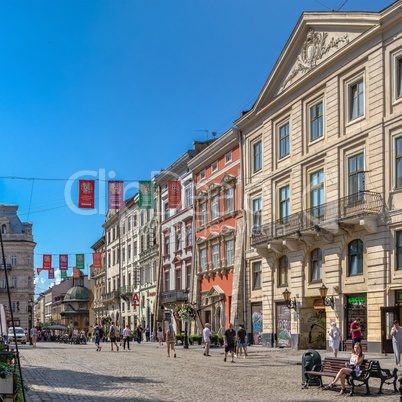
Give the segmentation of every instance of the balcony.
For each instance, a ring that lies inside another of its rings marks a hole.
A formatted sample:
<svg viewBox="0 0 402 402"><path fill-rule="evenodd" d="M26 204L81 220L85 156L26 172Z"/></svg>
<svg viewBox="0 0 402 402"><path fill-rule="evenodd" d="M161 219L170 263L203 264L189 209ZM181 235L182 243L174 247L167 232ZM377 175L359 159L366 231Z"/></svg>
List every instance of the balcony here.
<svg viewBox="0 0 402 402"><path fill-rule="evenodd" d="M6 266L7 270L12 270L12 265L7 263L6 262ZM4 265L2 262L0 265L0 269L4 269Z"/></svg>
<svg viewBox="0 0 402 402"><path fill-rule="evenodd" d="M280 219L252 229L251 242L252 247L256 247L263 246L269 243L289 239L298 239L302 236L315 235L323 235L324 231L330 234L337 234L340 229L348 231L350 226L357 224L364 227L369 232L374 234L377 230L377 218L385 209L385 204L380 194L371 192L360 192L355 194L290 215L285 218Z"/></svg>
<svg viewBox="0 0 402 402"><path fill-rule="evenodd" d="M120 294L118 290L114 290L114 291L107 293L103 294L102 297L102 302L105 304L114 304L114 303L119 301L119 298Z"/></svg>
<svg viewBox="0 0 402 402"><path fill-rule="evenodd" d="M174 290L162 292L160 299L161 304L165 304L181 302L187 302L188 300L188 291L184 289L180 290Z"/></svg>
<svg viewBox="0 0 402 402"><path fill-rule="evenodd" d="M120 297L125 300L127 301L131 300L132 297L135 292L135 288L132 284L131 286L126 286L120 287Z"/></svg>

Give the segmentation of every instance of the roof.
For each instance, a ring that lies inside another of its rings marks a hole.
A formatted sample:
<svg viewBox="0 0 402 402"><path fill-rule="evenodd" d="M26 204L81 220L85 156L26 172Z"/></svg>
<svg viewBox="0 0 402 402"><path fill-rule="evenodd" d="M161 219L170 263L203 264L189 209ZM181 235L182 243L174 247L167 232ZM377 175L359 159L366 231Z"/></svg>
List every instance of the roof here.
<svg viewBox="0 0 402 402"><path fill-rule="evenodd" d="M75 286L70 289L67 292L64 298L64 302L71 301L89 301L90 297L89 296L89 289L84 286Z"/></svg>

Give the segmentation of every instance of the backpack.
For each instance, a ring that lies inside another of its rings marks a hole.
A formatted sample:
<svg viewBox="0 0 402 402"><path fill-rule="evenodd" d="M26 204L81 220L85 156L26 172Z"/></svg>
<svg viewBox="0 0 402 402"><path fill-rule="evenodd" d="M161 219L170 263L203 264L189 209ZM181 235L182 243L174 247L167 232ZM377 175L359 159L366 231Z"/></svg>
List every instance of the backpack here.
<svg viewBox="0 0 402 402"><path fill-rule="evenodd" d="M109 336L111 337L115 337L115 328L116 327L112 326L111 325L110 330Z"/></svg>
<svg viewBox="0 0 402 402"><path fill-rule="evenodd" d="M99 328L98 331L98 336L102 338L104 333L103 329L101 328Z"/></svg>

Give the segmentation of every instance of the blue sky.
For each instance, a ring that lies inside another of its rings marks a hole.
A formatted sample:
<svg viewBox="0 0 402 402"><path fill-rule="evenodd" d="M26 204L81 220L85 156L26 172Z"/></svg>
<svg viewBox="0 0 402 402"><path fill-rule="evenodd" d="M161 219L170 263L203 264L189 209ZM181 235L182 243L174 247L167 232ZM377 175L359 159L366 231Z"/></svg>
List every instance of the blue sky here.
<svg viewBox="0 0 402 402"><path fill-rule="evenodd" d="M35 251L35 267L41 267L43 254L52 254L58 268L57 254L69 254L71 267L75 253L86 253L86 265L91 264L90 247L100 238L105 217L105 193L97 192L96 209L84 216L66 201L66 195L76 202L76 186L68 191L67 180L72 177L118 179L130 182L149 179L154 172L167 167L196 141L211 138L213 131L222 134L230 127L241 111L251 107L303 11L328 11L342 6L342 11L379 11L391 4L391 0L271 0L92 0L10 1L0 0L0 127L1 139L0 203L18 204L20 220L33 222L33 234L37 245ZM37 280L36 295L48 288L51 283L43 271Z"/></svg>

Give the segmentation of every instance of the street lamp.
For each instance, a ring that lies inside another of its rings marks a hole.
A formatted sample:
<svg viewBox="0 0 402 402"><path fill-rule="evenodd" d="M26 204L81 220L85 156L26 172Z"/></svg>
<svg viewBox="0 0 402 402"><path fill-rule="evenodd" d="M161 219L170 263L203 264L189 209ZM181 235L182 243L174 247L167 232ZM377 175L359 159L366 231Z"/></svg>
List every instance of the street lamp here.
<svg viewBox="0 0 402 402"><path fill-rule="evenodd" d="M329 297L327 297L328 288L324 285L326 284L321 284L323 285L319 288L321 299L322 297L323 304L326 306L330 306L333 310L334 308L334 300L333 296Z"/></svg>
<svg viewBox="0 0 402 402"><path fill-rule="evenodd" d="M187 349L189 348L188 339L188 320L185 320L184 327L184 342L183 349ZM183 290L183 293L185 297L184 299L184 303L187 304L188 302L188 298L189 288L188 290L187 288Z"/></svg>
<svg viewBox="0 0 402 402"><path fill-rule="evenodd" d="M33 345L31 333L31 330L33 326L33 310L34 304L33 300L29 300L28 305L28 315L29 313L28 320L28 332L30 345Z"/></svg>
<svg viewBox="0 0 402 402"><path fill-rule="evenodd" d="M283 292L283 296L286 303L286 307L290 309L295 309L295 311L297 306L296 297L294 297L293 301L291 298L291 292L286 288L287 289Z"/></svg>

